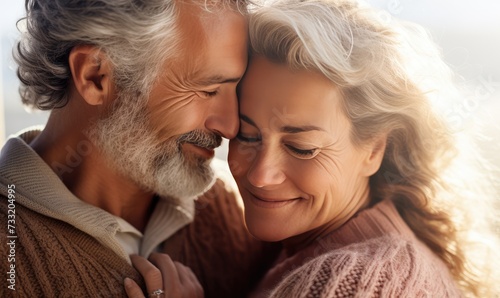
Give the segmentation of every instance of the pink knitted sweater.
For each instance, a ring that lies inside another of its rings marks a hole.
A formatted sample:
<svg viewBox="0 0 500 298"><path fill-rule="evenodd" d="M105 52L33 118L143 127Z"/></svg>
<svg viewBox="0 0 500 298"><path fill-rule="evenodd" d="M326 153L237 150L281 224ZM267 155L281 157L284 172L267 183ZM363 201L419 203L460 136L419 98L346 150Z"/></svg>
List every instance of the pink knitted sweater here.
<svg viewBox="0 0 500 298"><path fill-rule="evenodd" d="M429 248L416 238L391 202L384 201L371 208L361 212L337 230L322 238L298 253L288 257L283 252L273 268L269 270L251 297L404 297L462 297L446 266Z"/></svg>

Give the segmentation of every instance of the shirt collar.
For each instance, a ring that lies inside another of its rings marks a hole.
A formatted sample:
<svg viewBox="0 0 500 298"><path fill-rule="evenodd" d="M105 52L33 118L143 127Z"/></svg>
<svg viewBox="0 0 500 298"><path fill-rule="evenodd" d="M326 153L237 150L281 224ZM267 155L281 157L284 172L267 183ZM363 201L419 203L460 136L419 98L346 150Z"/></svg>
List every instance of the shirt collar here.
<svg viewBox="0 0 500 298"><path fill-rule="evenodd" d="M28 129L8 139L0 154L0 172L1 192L6 194L6 185L11 184L16 186L17 202L43 215L63 221L92 236L128 260L129 258L116 240L115 235L120 228L118 221L113 215L101 209L80 200L69 191L60 179L28 144L40 133L40 129ZM175 205L171 202L160 199L149 221L144 234L140 251L141 255L148 256L162 242L167 239L178 230L193 220L194 216L194 198L182 199L183 205Z"/></svg>

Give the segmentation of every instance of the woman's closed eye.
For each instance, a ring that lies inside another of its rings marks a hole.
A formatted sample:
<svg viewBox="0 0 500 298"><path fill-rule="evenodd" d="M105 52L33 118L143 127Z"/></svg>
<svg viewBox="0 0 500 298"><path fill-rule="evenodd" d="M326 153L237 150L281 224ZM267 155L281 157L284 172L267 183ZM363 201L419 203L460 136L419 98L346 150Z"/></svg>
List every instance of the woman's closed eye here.
<svg viewBox="0 0 500 298"><path fill-rule="evenodd" d="M307 159L315 157L319 152L320 151L319 148L305 149L301 149L291 145L287 144L285 144L285 147L295 156L302 159Z"/></svg>
<svg viewBox="0 0 500 298"><path fill-rule="evenodd" d="M236 137L240 142L249 143L253 143L260 142L261 140L260 136L256 136L246 135L240 132L239 132Z"/></svg>

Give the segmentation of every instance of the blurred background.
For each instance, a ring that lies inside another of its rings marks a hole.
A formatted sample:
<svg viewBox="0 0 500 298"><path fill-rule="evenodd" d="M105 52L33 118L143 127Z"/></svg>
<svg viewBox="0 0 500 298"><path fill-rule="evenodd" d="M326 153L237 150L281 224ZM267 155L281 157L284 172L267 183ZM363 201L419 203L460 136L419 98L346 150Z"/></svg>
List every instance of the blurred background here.
<svg viewBox="0 0 500 298"><path fill-rule="evenodd" d="M500 148L500 122L496 114L500 109L500 1L492 0L478 0L474 1L460 0L371 0L367 3L383 10L380 17L390 22L394 18L409 20L420 24L429 30L435 42L440 45L445 60L463 79L461 84L469 88L474 97L454 104L448 108L460 128L473 136L487 159L500 168L500 158L497 153ZM19 84L15 72L16 68L12 58L12 49L18 36L16 22L24 13L24 1L2 1L0 5L0 141L2 145L6 137L30 125L44 124L48 116L47 112L28 113L22 106L18 93ZM226 142L217 152L218 157L226 159L227 146Z"/></svg>

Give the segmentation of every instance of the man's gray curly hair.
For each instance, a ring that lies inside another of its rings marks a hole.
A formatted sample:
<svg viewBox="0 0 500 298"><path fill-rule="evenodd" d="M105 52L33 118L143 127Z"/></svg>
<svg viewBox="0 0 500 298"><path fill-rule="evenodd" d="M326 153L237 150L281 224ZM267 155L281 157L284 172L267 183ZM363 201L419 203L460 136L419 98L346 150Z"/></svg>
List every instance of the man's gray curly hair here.
<svg viewBox="0 0 500 298"><path fill-rule="evenodd" d="M155 79L159 66L177 54L178 29L176 23L178 12L178 2L182 0L50 0L50 1L26 0L26 16L18 22L18 27L23 34L13 55L18 65L17 74L21 82L20 93L23 103L28 106L44 110L63 107L68 102L68 91L71 75L68 59L71 49L77 45L93 45L104 51L113 67L114 82L122 92L147 92ZM211 11L214 6L234 6L241 12L246 12L246 0L225 0L211 1L193 0L207 11Z"/></svg>

